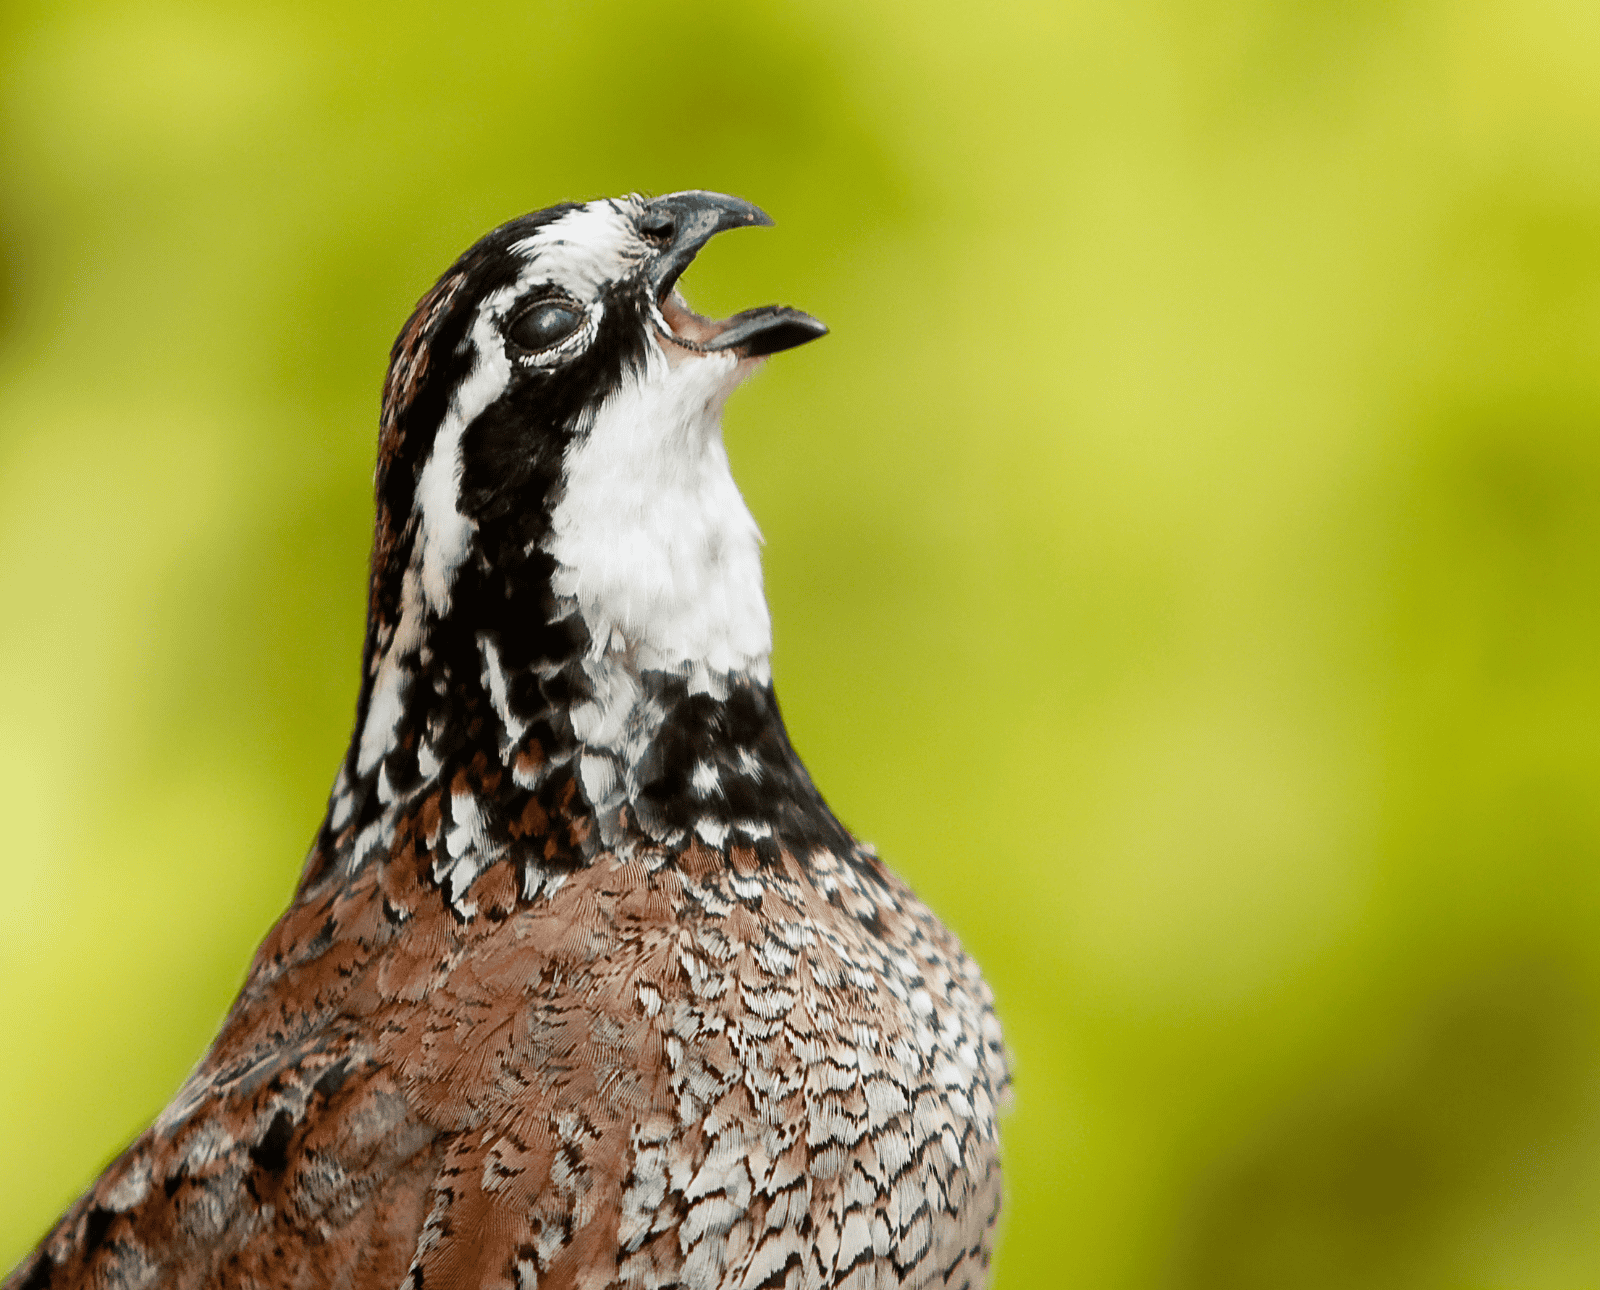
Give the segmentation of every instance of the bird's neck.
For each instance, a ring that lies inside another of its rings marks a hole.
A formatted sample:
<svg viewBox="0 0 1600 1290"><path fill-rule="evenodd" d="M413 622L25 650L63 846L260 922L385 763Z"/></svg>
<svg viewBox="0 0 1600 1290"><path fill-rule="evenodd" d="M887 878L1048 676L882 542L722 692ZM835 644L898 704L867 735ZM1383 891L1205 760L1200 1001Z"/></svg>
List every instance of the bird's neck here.
<svg viewBox="0 0 1600 1290"><path fill-rule="evenodd" d="M690 470L648 495L617 475L568 489L541 541L518 548L490 526L478 526L442 601L427 590L428 544L417 541L402 584L398 623L369 633L366 680L358 720L305 881L318 884L383 862L416 864L459 913L471 914L478 876L505 860L514 868L521 897L533 899L600 855L643 850L668 860L692 847L773 859L853 845L817 792L789 741L771 685L769 620L761 585L757 532L733 485L718 441L712 470Z"/></svg>

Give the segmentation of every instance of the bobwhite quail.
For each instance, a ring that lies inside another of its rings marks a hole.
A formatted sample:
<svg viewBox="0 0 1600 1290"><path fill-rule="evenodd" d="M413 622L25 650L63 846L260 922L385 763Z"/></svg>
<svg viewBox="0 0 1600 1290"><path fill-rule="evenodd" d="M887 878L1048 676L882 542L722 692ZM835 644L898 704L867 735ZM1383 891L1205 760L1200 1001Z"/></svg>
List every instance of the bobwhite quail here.
<svg viewBox="0 0 1600 1290"><path fill-rule="evenodd" d="M262 945L214 1045L173 1101L5 1282L6 1290L625 1288L980 1287L986 1283L1000 1196L996 1117L1009 1077L990 990L951 932L829 810L791 746L773 693L757 528L734 483L719 430L723 401L766 355L818 338L825 327L800 311L771 305L712 322L689 311L674 284L717 231L772 222L744 200L693 191L555 206L501 226L467 251L424 297L396 342L383 394L367 633L355 730L292 904Z"/></svg>

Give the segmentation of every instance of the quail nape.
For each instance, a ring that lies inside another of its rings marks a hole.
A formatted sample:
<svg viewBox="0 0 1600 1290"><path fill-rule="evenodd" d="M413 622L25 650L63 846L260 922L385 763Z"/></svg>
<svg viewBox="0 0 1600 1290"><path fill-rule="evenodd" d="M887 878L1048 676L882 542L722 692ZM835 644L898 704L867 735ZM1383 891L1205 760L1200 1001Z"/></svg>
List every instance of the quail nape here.
<svg viewBox="0 0 1600 1290"><path fill-rule="evenodd" d="M1010 1083L990 988L950 931L831 813L790 743L774 695L757 528L732 478L719 427L724 400L764 358L826 332L802 311L770 305L715 322L689 311L677 278L714 233L772 221L745 200L691 191L557 206L509 222L471 247L423 298L395 344L383 393L367 627L355 729L291 906L263 942L214 1044L173 1101L8 1278L3 1290L469 1290L983 1287L1001 1201L996 1116Z"/></svg>

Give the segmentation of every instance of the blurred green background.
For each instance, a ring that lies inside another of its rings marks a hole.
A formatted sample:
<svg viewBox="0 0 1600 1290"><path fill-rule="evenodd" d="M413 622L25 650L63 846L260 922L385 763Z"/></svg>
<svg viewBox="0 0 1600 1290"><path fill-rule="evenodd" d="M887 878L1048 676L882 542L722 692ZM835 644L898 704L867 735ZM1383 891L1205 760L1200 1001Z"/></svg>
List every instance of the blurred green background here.
<svg viewBox="0 0 1600 1290"><path fill-rule="evenodd" d="M722 313L779 298L817 312L834 336L773 363L727 414L734 466L766 534L780 685L795 739L831 801L960 932L995 984L1016 1062L1017 1106L1005 1128L1010 1195L999 1287L1574 1287L1600 1284L1600 22L1593 0L1102 0L1034 5L926 3L363 5L11 0L0 15L0 1044L0 1265L9 1265L173 1091L209 1040L256 943L288 898L349 728L357 677L377 398L389 344L414 301L461 248L500 220L566 197L708 186L759 200L781 228L718 240L685 284L698 307Z"/></svg>

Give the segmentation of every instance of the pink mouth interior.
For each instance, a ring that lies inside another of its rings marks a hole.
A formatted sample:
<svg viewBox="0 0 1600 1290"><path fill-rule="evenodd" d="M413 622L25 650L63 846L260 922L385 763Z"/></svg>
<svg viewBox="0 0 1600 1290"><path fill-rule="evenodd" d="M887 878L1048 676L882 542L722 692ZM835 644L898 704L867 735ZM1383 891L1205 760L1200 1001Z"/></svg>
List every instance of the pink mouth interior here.
<svg viewBox="0 0 1600 1290"><path fill-rule="evenodd" d="M674 337L692 348L703 347L727 328L727 322L709 319L691 310L678 290L674 289L661 302L659 307L662 315Z"/></svg>

